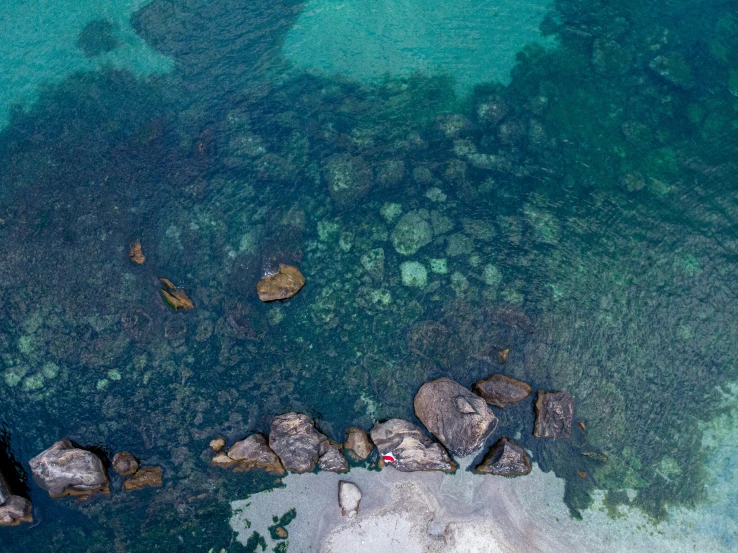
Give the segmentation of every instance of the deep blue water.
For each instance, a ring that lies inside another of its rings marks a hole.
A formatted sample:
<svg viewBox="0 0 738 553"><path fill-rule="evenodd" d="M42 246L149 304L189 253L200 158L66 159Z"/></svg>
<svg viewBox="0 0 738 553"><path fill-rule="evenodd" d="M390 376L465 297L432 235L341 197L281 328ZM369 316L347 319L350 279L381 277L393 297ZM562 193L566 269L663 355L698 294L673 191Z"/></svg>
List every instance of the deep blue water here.
<svg viewBox="0 0 738 553"><path fill-rule="evenodd" d="M230 501L276 484L266 474L227 474L209 468L208 442L219 433L234 441L253 431L267 432L272 415L291 410L310 413L328 436L341 442L346 428L396 416L413 419L412 396L423 381L444 374L466 385L499 370L542 388L571 390L584 425L566 443L541 442L530 437L531 401L500 412L502 433L517 435L539 466L567 480L566 502L573 517L582 516L596 490L604 490L613 514L623 503L641 509L656 521L668 519L670 508L702 509L719 494L722 513L735 513L737 499L732 467L719 462L729 450L738 364L738 291L735 278L738 246L738 6L733 2L670 3L561 1L519 9L507 2L500 24L475 23L469 12L435 2L429 16L411 1L402 2L402 19L419 23L390 29L379 44L395 40L402 48L366 49L366 55L398 73L355 70L342 47L309 50L316 37L300 23L323 4L222 0L155 1L64 5L13 1L0 8L0 30L24 26L37 40L5 44L0 62L4 124L0 134L0 467L16 492L32 498L36 525L0 531L2 551L240 551L228 523ZM166 471L164 488L85 501L51 500L29 478L28 460L63 436L110 456L123 448ZM254 294L257 280L278 262L298 265L308 281L302 292L285 304L262 304ZM415 253L399 252L391 236L408 212L433 231ZM175 313L160 298L158 276L185 288L196 309ZM351 38L366 15L357 7L358 21L320 20L324 37ZM407 284L400 268L411 261L425 270L425 283ZM729 524L715 527L728 552L736 546L736 528ZM140 268L128 260L129 245L139 239L148 259ZM364 257L382 248L384 271L369 270ZM436 49L425 37L430 26L450 37ZM350 191L331 189L338 173L354 180ZM518 56L478 56L489 46ZM496 350L511 348L506 365L495 364ZM584 450L605 454L607 463L580 456Z"/></svg>

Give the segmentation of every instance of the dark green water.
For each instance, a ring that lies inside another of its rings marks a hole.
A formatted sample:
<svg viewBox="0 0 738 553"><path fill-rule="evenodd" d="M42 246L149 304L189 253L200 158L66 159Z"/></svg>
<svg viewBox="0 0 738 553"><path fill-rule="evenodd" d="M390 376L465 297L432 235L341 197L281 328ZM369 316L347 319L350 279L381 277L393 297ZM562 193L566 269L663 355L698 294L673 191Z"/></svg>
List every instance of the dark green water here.
<svg viewBox="0 0 738 553"><path fill-rule="evenodd" d="M95 4L70 40L75 57L53 77L27 69L14 73L17 56L0 59L8 92L2 96L7 119L0 136L0 466L17 492L32 498L37 525L0 530L2 551L242 551L228 524L230 501L274 485L274 479L260 474L231 474L209 469L208 441L220 433L233 440L268 428L272 415L295 409L315 416L322 431L341 442L346 428L390 417L412 418L412 396L423 381L443 374L467 385L500 369L494 352L510 347L505 372L541 388L570 390L587 431L576 428L571 441L552 443L530 437L531 402L501 412L501 432L519 437L540 467L567 480L565 501L573 518L587 511L597 490L603 490L614 517L623 503L641 509L655 521L669 520L671 508L702 509L714 502L716 481L722 483L720 520L708 529L730 551L737 547L738 490L725 438L707 439L705 430L735 412L733 385L738 377L738 10L737 2L556 2L544 9L538 45L521 43L504 82L485 82L489 62L476 66L463 49L413 73L338 76L307 69L281 51L283 44L310 45L288 37L306 6L291 1L155 0L130 4L123 15ZM63 436L110 455L123 448L166 471L164 488L125 496L121 491L83 503L49 499L29 478L28 460ZM308 283L296 297L281 305L260 303L254 284L279 261L299 266ZM394 247L392 209L429 223L426 244L406 256ZM175 313L160 299L158 276L184 287L196 308ZM31 7L15 1L0 9L0 30L26 18ZM419 262L427 274L421 287L402 283L401 264ZM138 238L148 259L140 268L128 260L128 246ZM384 271L367 269L366 255L383 249ZM349 192L330 190L336 174L355 183ZM142 68L126 59L169 59ZM602 453L609 461L581 457L584 450ZM449 10L448 26L457 29L460 15ZM34 97L15 97L9 83ZM443 19L442 2L432 17Z"/></svg>

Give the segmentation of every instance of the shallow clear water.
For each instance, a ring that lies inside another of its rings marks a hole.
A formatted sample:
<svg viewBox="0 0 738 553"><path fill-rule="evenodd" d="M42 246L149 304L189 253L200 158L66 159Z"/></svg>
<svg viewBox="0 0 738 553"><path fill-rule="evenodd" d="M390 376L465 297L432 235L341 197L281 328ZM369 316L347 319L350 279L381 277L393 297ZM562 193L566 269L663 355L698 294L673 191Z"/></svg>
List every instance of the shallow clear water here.
<svg viewBox="0 0 738 553"><path fill-rule="evenodd" d="M264 473L228 473L209 468L208 442L219 433L231 440L268 428L272 415L295 409L315 416L322 431L340 442L346 428L396 416L413 419L412 397L422 381L445 374L466 386L500 369L539 388L570 390L586 430L576 427L572 440L554 443L531 437L531 401L501 411L501 433L518 437L540 469L562 480L551 500L589 532L634 513L658 549L659 524L678 523L726 551L737 549L738 486L734 470L738 325L737 287L738 11L734 2L671 3L561 0L553 3L437 2L368 2L192 0L37 2L13 1L0 8L0 62L0 467L16 492L32 498L37 525L0 530L2 551L237 551L253 549L234 540L230 502L278 484ZM165 470L164 488L78 501L48 499L29 476L28 460L63 436L111 456L122 448ZM284 304L262 304L255 295L256 281L278 261L299 266L308 283L296 297ZM175 313L160 299L158 276L185 288L196 309ZM399 219L412 211L416 226L430 229L417 249L392 241ZM138 239L148 259L142 267L131 264L127 250ZM507 365L496 364L495 351L510 347ZM352 179L348 190L334 187L338 174ZM608 457L606 463L580 455L588 450Z"/></svg>

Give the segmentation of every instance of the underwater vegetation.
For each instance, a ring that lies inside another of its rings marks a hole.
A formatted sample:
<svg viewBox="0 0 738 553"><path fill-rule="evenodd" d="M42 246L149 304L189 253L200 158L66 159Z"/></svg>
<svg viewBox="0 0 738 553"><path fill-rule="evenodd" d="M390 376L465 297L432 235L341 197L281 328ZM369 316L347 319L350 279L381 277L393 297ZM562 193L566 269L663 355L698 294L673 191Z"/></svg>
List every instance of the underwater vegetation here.
<svg viewBox="0 0 738 553"><path fill-rule="evenodd" d="M369 428L375 419L398 417L414 420L410 400L424 381L444 375L468 386L494 372L504 372L537 388L570 390L578 405L571 443L534 440L530 426L532 397L500 413L500 432L515 437L541 467L567 480L566 501L574 517L590 506L595 490L605 490L613 517L627 504L663 520L669 506L695 506L706 500L707 462L715 447L703 441L701 425L726 413L720 391L738 378L736 264L738 205L733 183L738 149L738 37L735 11L721 1L692 6L558 0L540 27L559 42L554 48L529 45L518 54L509 85L482 83L461 97L450 75L417 73L365 82L304 72L281 58L282 41L302 8L293 2L180 1L155 0L133 15L133 27L150 46L175 60L172 72L145 79L111 66L45 87L30 111L15 110L0 137L0 418L0 466L46 516L36 528L0 533L3 551L109 551L241 550L228 526L229 501L280 484L272 475L245 473L233 479L207 468L208 441L221 432L231 441L268 428L272 415L295 410L317 417L321 431L340 442L349 426ZM76 504L44 500L22 470L29 458L62 437L108 451L145 451L148 462L164 467L164 488ZM307 280L301 292L285 303L262 303L255 284L282 264L298 267ZM116 29L103 21L86 26L78 44L89 56L115 48ZM175 311L161 298L161 275L171 279L195 308ZM136 266L127 256L138 239L146 262Z"/></svg>

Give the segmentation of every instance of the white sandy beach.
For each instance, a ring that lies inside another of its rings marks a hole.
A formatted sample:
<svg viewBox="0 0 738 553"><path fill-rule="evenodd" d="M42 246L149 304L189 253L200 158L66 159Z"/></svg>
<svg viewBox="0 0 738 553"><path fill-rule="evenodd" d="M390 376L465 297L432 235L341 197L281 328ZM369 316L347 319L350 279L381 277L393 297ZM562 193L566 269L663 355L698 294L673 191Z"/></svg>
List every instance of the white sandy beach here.
<svg viewBox="0 0 738 553"><path fill-rule="evenodd" d="M437 473L401 473L389 467L380 472L355 469L344 475L322 473L285 476L285 488L257 494L246 500L232 503L233 515L231 524L243 543L257 530L273 548L267 528L273 524L272 515L280 516L294 506L298 515L289 527L289 553L317 552L326 553L413 553L417 552L488 553L578 552L591 553L636 552L640 551L677 553L729 551L715 529L736 523L728 520L719 521L720 515L715 508L708 513L681 511L674 513L671 522L654 526L638 511L623 512L623 517L613 520L600 508L588 509L582 522L571 519L563 502L564 482L551 473L544 473L535 466L532 473L524 477L510 479L472 474L461 467L454 476ZM340 479L357 483L363 495L359 514L354 518L342 517L337 504L337 487ZM712 523L706 527L703 523L708 515Z"/></svg>

